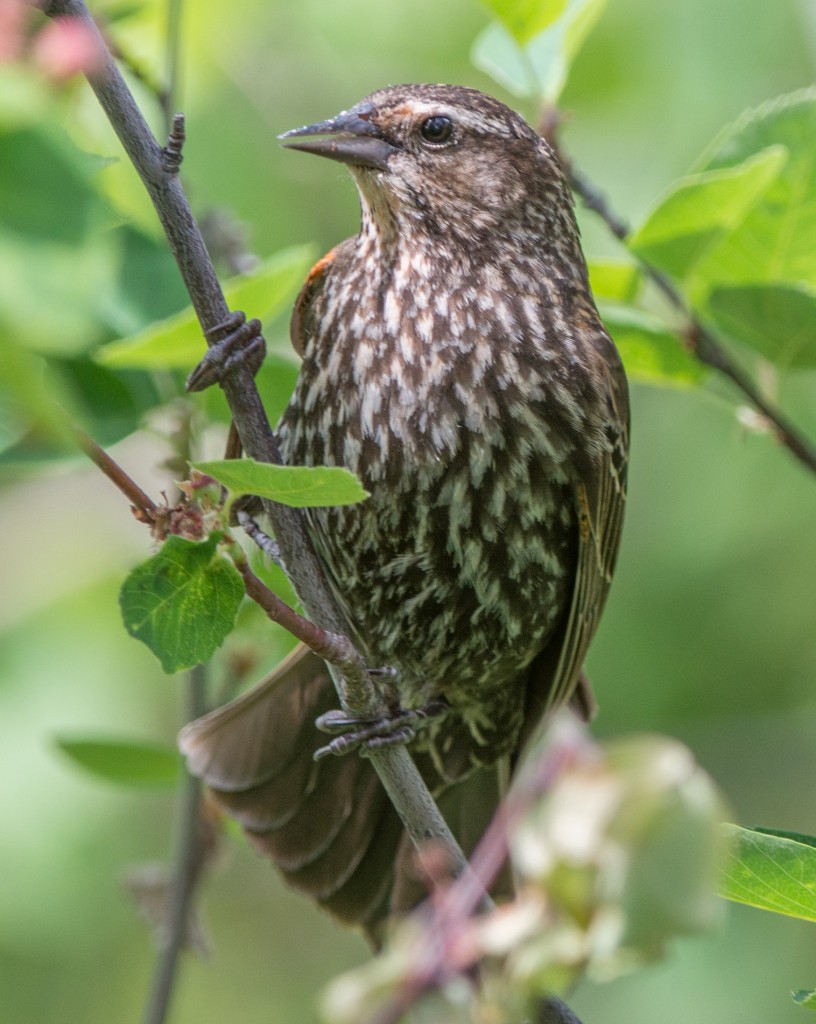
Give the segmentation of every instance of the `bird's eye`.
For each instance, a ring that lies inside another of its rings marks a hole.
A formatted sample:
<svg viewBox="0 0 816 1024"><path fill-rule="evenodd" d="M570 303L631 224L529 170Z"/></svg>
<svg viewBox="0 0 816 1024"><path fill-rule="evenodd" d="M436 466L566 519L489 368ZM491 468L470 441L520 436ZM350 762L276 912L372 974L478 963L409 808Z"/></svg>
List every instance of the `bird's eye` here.
<svg viewBox="0 0 816 1024"><path fill-rule="evenodd" d="M446 142L450 139L453 129L453 123L450 117L439 115L429 117L420 125L420 133L423 139L427 142L436 145L440 145Z"/></svg>

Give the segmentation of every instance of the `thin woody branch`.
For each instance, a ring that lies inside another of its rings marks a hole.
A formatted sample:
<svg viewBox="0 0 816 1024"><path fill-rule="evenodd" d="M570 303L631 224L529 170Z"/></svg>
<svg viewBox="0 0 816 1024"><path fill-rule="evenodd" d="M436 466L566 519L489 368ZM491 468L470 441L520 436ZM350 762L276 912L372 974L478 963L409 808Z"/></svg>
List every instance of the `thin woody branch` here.
<svg viewBox="0 0 816 1024"><path fill-rule="evenodd" d="M159 83L147 69L128 52L122 48L121 44L105 34L106 43L114 58L127 69L132 78L139 82L144 88L153 97L169 123L170 111L170 102L169 89Z"/></svg>
<svg viewBox="0 0 816 1024"><path fill-rule="evenodd" d="M75 426L73 432L78 444L89 458L114 484L130 502L142 522L155 523L159 516L159 508L151 499L107 452L98 445L87 433Z"/></svg>
<svg viewBox="0 0 816 1024"><path fill-rule="evenodd" d="M168 925L163 947L157 959L150 987L150 992L142 1018L142 1024L162 1024L166 1019L175 983L178 960L187 940L191 908L195 889L205 863L206 854L201 837L202 785L196 777L186 774L182 790L176 854L174 860L169 901ZM205 695L206 667L200 664L189 671L187 682L188 714L191 719L207 712Z"/></svg>
<svg viewBox="0 0 816 1024"><path fill-rule="evenodd" d="M280 625L322 658L331 664L341 668L347 663L353 667L358 656L352 644L345 635L332 633L318 627L310 620L300 615L269 588L253 573L245 556L237 544L233 549L233 560L244 581L247 595L258 604L270 620Z"/></svg>
<svg viewBox="0 0 816 1024"><path fill-rule="evenodd" d="M86 76L134 166L144 182L162 224L208 344L216 343L221 328L233 320L202 238L177 175L167 168L167 153L157 142L134 100L84 3L80 0L43 0L42 8L52 18L71 16L80 19L97 38L103 60ZM443 844L459 871L467 869L464 858L405 747L393 746L370 752L370 758L413 841L422 842L432 838ZM330 632L347 636L348 628L328 590L322 568L310 544L300 512L268 501L265 506L294 586L315 624ZM280 452L255 385L251 368L244 364L224 376L221 383L246 453L258 461L281 463ZM378 699L371 686L362 659L358 658L354 669L337 682L350 710L360 715L378 712Z"/></svg>

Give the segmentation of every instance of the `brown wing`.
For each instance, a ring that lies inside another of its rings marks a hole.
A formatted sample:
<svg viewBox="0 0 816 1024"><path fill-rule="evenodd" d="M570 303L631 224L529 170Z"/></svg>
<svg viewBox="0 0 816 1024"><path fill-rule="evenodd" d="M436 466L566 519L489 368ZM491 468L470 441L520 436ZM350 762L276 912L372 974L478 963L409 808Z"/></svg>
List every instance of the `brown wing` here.
<svg viewBox="0 0 816 1024"><path fill-rule="evenodd" d="M593 702L588 683L581 673L584 660L605 603L611 581L620 540L626 494L626 475L628 451L629 411L627 384L617 352L607 335L599 334L598 347L605 357L608 421L605 443L601 450L585 457L574 492L575 507L578 530L575 581L569 609L559 630L531 665L524 742L550 710L572 700L579 712L591 709Z"/></svg>

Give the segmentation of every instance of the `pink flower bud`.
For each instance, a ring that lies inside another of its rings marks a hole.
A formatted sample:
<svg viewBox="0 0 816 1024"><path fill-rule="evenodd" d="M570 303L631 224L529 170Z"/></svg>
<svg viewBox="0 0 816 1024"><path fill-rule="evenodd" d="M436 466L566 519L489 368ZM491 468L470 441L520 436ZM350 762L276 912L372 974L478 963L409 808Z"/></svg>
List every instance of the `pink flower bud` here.
<svg viewBox="0 0 816 1024"><path fill-rule="evenodd" d="M95 32L82 19L74 17L64 17L56 19L44 27L33 42L32 55L35 64L50 78L57 81L63 81L79 73L93 72L102 61L103 52Z"/></svg>

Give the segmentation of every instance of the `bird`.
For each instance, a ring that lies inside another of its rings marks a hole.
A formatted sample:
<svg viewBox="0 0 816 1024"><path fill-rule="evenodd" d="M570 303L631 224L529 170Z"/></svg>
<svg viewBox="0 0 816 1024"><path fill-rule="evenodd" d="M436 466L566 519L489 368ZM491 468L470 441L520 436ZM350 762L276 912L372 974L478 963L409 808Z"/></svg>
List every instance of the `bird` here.
<svg viewBox="0 0 816 1024"><path fill-rule="evenodd" d="M594 701L582 667L609 590L621 536L629 445L629 402L625 371L592 298L568 181L551 146L505 104L475 89L454 85L410 84L380 89L336 116L281 135L284 146L342 163L349 169L361 199L361 229L317 262L294 303L291 339L302 360L294 392L277 428L283 458L290 465L344 466L359 477L370 497L356 505L307 509L307 528L334 598L367 665L390 669L373 677L396 719L405 710L428 716L409 748L466 854L474 848L536 726L566 703L588 717ZM302 645L253 690L185 727L179 739L190 769L296 889L377 942L386 921L416 905L424 891L407 835L366 757L313 759L323 740L313 722L338 704L325 664Z"/></svg>

